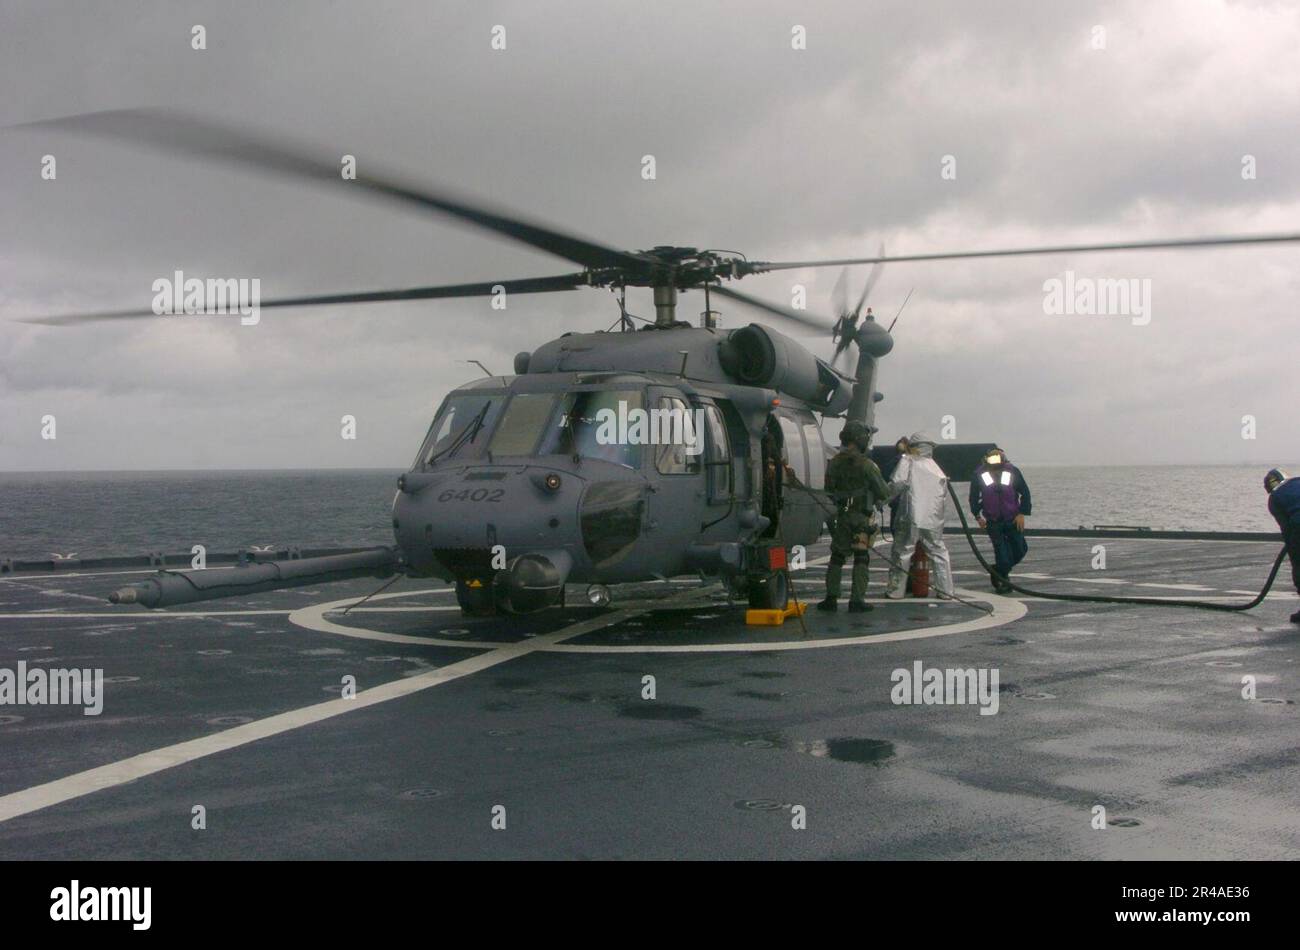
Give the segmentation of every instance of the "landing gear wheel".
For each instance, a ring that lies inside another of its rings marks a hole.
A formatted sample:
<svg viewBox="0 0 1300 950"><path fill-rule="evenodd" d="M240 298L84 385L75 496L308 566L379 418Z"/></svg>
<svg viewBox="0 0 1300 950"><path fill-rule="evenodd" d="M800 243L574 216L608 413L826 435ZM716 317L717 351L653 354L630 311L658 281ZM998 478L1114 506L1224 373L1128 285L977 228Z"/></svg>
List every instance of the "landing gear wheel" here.
<svg viewBox="0 0 1300 950"><path fill-rule="evenodd" d="M762 576L750 577L748 591L749 606L753 609L763 609L782 610L786 607L788 596L788 588L786 574L778 571Z"/></svg>
<svg viewBox="0 0 1300 950"><path fill-rule="evenodd" d="M494 616L498 613L493 587L489 580L468 581L456 580L456 598L464 617L481 617Z"/></svg>

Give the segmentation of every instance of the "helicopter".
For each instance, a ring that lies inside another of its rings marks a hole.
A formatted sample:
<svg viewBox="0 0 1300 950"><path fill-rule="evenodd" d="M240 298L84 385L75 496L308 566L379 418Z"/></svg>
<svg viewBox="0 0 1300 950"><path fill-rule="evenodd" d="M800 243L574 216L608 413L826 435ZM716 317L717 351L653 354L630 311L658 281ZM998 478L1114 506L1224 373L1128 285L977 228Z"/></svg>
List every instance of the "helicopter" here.
<svg viewBox="0 0 1300 950"><path fill-rule="evenodd" d="M840 418L874 428L879 363L895 345L890 329L858 316L882 264L1107 251L1300 242L1300 233L1204 237L885 256L805 261L753 261L738 253L667 245L632 252L617 249L385 173L359 174L345 183L383 200L424 209L566 259L583 269L554 276L276 299L261 302L262 309L609 289L618 296L617 330L570 332L514 357L513 374L478 378L453 389L437 410L410 468L399 477L391 512L395 546L344 555L244 563L232 571L163 571L110 594L110 602L158 607L366 576L436 578L453 583L464 614L526 613L564 604L566 586L586 584L590 603L608 605L611 585L693 576L718 578L755 608L786 607L790 551L816 541L826 522L825 468L834 451L822 435L822 420ZM191 157L222 160L338 188L339 172L319 151L182 114L149 110L116 110L30 123L17 128L88 133ZM751 308L795 331L829 334L833 321L744 294L729 285L747 276L780 271L861 265L874 267L855 310L838 287L840 328L857 347L857 365L850 376L766 322L725 329L712 305L715 296ZM954 480L963 481L992 444L971 443L938 445L935 458ZM146 310L119 310L26 318L26 322L57 325L155 316ZM651 289L656 317L638 328L625 303L627 287ZM668 439L632 435L622 420L646 415L671 422ZM701 290L705 304L697 325L677 317L678 295Z"/></svg>

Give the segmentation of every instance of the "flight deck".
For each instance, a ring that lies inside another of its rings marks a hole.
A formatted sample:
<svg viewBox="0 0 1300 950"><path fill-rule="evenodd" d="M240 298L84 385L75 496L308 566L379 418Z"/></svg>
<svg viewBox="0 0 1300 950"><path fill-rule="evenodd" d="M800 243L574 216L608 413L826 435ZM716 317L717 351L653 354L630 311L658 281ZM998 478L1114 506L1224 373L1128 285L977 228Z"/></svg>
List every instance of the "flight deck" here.
<svg viewBox="0 0 1300 950"><path fill-rule="evenodd" d="M358 605L380 582L363 579L159 611L107 604L105 594L148 569L21 571L0 576L0 667L102 669L102 712L52 705L0 706L0 858L1050 858L1288 858L1299 848L1300 629L1286 620L1297 604L1284 575L1262 605L1247 613L1063 602L994 594L960 535L948 537L961 599L883 601L884 561L873 556L868 614L809 612L778 627L750 627L719 585L686 579L616 588L609 608L589 607L575 586L562 606L522 617L463 618L448 584L403 579ZM1036 537L1017 580L1038 590L1243 603L1259 591L1277 549L1275 542L1107 538L1107 569L1093 570L1095 539ZM896 683L919 669L997 671L996 704L896 703ZM818 544L794 578L799 599L820 600L827 548Z"/></svg>

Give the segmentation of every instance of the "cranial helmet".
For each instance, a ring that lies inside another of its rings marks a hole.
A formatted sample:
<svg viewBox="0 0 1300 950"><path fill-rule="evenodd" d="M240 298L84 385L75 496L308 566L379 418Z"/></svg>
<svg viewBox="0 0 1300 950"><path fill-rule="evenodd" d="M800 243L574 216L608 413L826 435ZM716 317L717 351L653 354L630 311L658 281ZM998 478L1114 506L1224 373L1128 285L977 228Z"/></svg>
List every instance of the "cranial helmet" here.
<svg viewBox="0 0 1300 950"><path fill-rule="evenodd" d="M842 444L857 443L868 441L870 433L866 426L859 422L855 421L849 421L842 429L840 435L840 440Z"/></svg>

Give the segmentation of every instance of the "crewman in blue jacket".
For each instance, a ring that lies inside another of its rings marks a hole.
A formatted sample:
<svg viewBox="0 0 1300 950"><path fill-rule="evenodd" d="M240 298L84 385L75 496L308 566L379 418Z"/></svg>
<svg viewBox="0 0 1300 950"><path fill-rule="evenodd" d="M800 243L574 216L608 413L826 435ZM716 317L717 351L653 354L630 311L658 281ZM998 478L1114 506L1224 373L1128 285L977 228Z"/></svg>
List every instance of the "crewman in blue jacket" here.
<svg viewBox="0 0 1300 950"><path fill-rule="evenodd" d="M1029 548L1023 534L1025 516L1031 515L1032 505L1030 491L1019 469L1010 463L1002 449L995 448L986 454L983 464L976 468L970 483L969 507L981 527L987 530L995 555L995 571L992 577L993 590L1006 594L1011 591L1007 578L1013 567L1023 559Z"/></svg>
<svg viewBox="0 0 1300 950"><path fill-rule="evenodd" d="M1283 471L1275 468L1269 471L1265 477L1264 486L1269 495L1268 508L1281 529L1291 563L1293 583L1300 594L1300 477L1290 477ZM1300 609L1290 616L1291 623L1300 624Z"/></svg>

